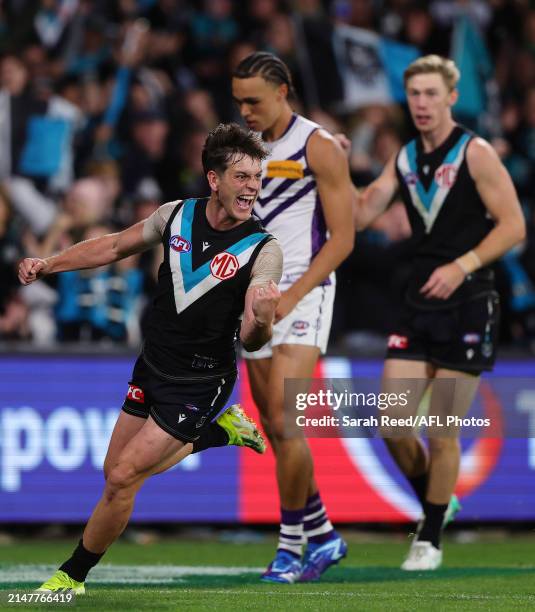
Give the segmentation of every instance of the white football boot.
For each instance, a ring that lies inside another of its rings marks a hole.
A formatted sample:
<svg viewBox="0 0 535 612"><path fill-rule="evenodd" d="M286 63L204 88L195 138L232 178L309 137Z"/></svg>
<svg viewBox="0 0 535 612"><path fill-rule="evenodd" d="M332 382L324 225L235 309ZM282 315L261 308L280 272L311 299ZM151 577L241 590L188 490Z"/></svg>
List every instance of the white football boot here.
<svg viewBox="0 0 535 612"><path fill-rule="evenodd" d="M410 548L407 557L401 566L401 569L407 571L426 571L435 570L439 568L442 562L442 550L435 548L430 542L424 541L419 541L415 539Z"/></svg>

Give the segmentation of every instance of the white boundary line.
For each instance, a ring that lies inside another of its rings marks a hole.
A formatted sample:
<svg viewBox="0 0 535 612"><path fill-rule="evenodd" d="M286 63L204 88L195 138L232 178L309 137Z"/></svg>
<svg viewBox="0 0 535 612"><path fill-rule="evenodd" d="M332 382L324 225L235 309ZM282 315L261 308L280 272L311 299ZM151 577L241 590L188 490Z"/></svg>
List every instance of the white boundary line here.
<svg viewBox="0 0 535 612"><path fill-rule="evenodd" d="M92 569L90 579L92 583L146 584L174 583L178 581L183 582L182 578L194 576L237 576L249 574L260 574L266 569L261 567L209 566L136 565L116 565L102 564ZM24 564L5 566L0 565L0 584L11 583L43 582L47 579L56 571L57 566L52 565Z"/></svg>

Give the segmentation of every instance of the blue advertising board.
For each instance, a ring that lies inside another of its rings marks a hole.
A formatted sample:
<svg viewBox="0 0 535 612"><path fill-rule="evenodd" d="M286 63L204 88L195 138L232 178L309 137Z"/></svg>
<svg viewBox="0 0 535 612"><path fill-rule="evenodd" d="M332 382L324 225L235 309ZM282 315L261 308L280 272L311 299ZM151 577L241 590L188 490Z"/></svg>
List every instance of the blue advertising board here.
<svg viewBox="0 0 535 612"><path fill-rule="evenodd" d="M62 355L0 355L0 522L85 522L103 490L102 466L111 433L125 395L134 357ZM491 414L503 425L498 434L463 439L462 467L457 489L463 505L461 521L535 520L535 362L501 362L492 375L485 375L471 413L481 416ZM272 453L260 456L246 450L228 446L193 455L168 472L149 479L137 497L132 521L193 522L278 522L278 502ZM356 437L311 440L317 476L332 519L340 522L407 521L417 518L420 509L408 485L388 455L382 440ZM382 363L325 357L318 370L323 378L379 378ZM244 369L230 401L240 401L251 414L255 414Z"/></svg>
<svg viewBox="0 0 535 612"><path fill-rule="evenodd" d="M126 392L134 360L130 358L83 357L78 356L12 357L2 356L0 360L0 520L16 522L31 521L85 521L98 500L104 482L102 468L109 439ZM191 456L169 472L151 478L138 496L132 520L140 521L235 521L237 516L238 453L236 448L211 450Z"/></svg>

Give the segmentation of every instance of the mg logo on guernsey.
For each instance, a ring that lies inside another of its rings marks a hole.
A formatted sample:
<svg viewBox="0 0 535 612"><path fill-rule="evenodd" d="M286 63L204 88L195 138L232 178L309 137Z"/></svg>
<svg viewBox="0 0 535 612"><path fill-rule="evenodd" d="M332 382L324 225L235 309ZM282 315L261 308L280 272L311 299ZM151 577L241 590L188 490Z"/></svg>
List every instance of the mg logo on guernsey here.
<svg viewBox="0 0 535 612"><path fill-rule="evenodd" d="M180 235L175 235L170 238L169 243L171 248L175 251L181 253L185 253L191 251L191 243Z"/></svg>
<svg viewBox="0 0 535 612"><path fill-rule="evenodd" d="M239 269L239 263L237 258L232 254L227 252L223 252L218 254L211 260L210 269L213 276L221 280L225 280L233 277Z"/></svg>
<svg viewBox="0 0 535 612"><path fill-rule="evenodd" d="M457 171L456 167L452 164L442 164L436 171L434 177L435 182L442 188L451 188L455 182L457 175Z"/></svg>

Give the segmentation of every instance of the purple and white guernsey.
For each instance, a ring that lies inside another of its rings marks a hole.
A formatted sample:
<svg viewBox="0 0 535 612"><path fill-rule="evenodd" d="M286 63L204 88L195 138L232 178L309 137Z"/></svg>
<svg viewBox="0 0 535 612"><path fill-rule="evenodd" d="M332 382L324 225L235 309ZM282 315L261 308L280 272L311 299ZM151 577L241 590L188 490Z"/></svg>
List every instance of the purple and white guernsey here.
<svg viewBox="0 0 535 612"><path fill-rule="evenodd" d="M315 178L308 164L306 153L306 146L309 138L321 126L299 115L294 114L287 129L278 140L264 143L270 152L269 157L263 162L261 195L256 202L254 211L268 231L278 239L284 255L284 264L281 285L293 284L309 267L310 263L328 238L324 217ZM334 284L336 275L332 272L326 284Z"/></svg>

